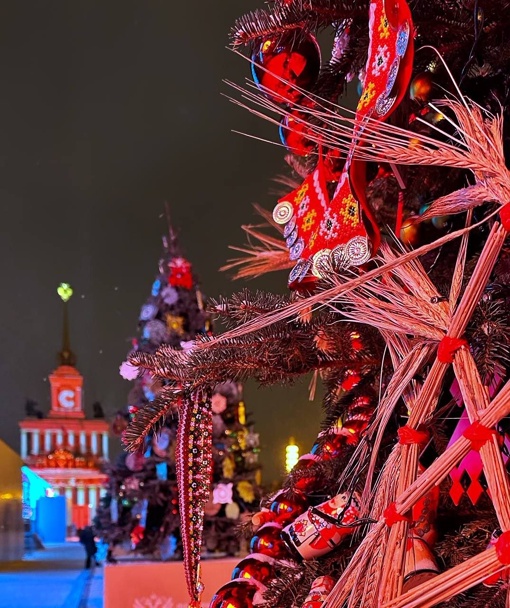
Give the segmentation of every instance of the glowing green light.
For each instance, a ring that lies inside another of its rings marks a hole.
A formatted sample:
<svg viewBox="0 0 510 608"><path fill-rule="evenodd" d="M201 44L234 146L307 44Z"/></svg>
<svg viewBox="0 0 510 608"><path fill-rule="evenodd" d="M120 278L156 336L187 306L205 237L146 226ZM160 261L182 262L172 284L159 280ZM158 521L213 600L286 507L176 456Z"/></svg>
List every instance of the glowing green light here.
<svg viewBox="0 0 510 608"><path fill-rule="evenodd" d="M66 302L72 297L73 293L73 289L69 283L61 283L57 289L58 296L64 301L62 302Z"/></svg>

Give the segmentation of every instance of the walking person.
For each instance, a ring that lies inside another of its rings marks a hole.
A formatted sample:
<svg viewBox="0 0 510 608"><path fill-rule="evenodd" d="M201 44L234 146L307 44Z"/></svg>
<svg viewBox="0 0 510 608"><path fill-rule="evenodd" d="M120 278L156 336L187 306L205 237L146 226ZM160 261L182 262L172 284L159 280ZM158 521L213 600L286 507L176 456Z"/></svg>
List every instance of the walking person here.
<svg viewBox="0 0 510 608"><path fill-rule="evenodd" d="M91 526L86 526L85 528L78 530L78 537L80 542L84 547L86 554L85 568L89 570L92 564L92 560L93 558L96 566L102 565L98 561L96 557L97 551L97 547L94 536L94 532Z"/></svg>

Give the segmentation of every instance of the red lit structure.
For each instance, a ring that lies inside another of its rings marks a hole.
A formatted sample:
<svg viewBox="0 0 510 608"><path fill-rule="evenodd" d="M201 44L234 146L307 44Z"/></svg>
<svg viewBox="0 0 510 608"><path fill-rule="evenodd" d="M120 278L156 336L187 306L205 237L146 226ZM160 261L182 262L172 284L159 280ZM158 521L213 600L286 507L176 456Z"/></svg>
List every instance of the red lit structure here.
<svg viewBox="0 0 510 608"><path fill-rule="evenodd" d="M67 526L73 524L78 528L90 524L100 498L105 491L103 487L107 480L107 476L101 472L101 464L108 460L108 438L109 426L106 420L99 418L87 419L83 410L82 397L83 378L75 366L75 357L70 348L67 309L67 300L61 296L64 301L64 318L63 347L59 355L60 366L49 376L51 391L51 407L47 418L27 417L19 423L21 434L21 456L25 463L39 475L51 484L55 494L66 496L67 510Z"/></svg>

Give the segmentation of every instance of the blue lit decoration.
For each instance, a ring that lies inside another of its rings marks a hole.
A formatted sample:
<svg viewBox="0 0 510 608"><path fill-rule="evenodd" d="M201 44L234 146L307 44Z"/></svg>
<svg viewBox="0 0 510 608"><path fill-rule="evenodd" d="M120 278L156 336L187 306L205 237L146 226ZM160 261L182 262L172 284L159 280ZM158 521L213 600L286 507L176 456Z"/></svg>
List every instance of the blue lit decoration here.
<svg viewBox="0 0 510 608"><path fill-rule="evenodd" d="M152 296L156 297L159 293L161 288L161 281L160 279L156 279L153 284L152 287Z"/></svg>
<svg viewBox="0 0 510 608"><path fill-rule="evenodd" d="M139 317L141 321L148 321L154 319L158 311L157 307L153 304L149 303L142 306L140 314L140 317Z"/></svg>
<svg viewBox="0 0 510 608"><path fill-rule="evenodd" d="M154 400L156 396L154 392L149 388L145 386L143 388L144 395L146 399L150 402L154 401Z"/></svg>
<svg viewBox="0 0 510 608"><path fill-rule="evenodd" d="M27 466L21 466L22 482L22 502L23 518L28 519L35 520L36 516L36 506L39 499L47 495L47 490L51 490L52 488L51 484L44 480Z"/></svg>
<svg viewBox="0 0 510 608"><path fill-rule="evenodd" d="M156 470L157 478L160 480L167 480L168 474L168 466L166 462L156 463Z"/></svg>

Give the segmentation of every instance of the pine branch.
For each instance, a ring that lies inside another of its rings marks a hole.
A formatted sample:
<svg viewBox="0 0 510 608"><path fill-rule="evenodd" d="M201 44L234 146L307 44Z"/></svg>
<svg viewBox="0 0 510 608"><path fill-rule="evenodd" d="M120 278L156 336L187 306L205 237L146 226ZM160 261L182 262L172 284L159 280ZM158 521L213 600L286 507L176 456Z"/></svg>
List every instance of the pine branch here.
<svg viewBox="0 0 510 608"><path fill-rule="evenodd" d="M177 410L181 396L181 392L171 385L162 389L154 401L150 402L138 411L123 434L122 442L126 449L130 451L135 451L142 448L145 439L151 431L157 432L162 426L166 418L172 410ZM148 357L151 355L144 355Z"/></svg>

